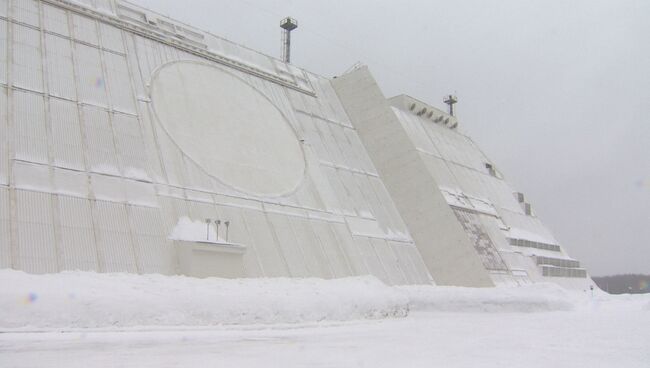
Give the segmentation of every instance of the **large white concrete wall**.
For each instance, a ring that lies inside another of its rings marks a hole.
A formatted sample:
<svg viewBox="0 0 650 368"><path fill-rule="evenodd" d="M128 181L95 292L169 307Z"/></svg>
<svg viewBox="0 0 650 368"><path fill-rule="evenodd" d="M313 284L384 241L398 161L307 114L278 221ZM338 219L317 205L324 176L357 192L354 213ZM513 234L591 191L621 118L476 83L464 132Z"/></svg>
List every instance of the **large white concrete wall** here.
<svg viewBox="0 0 650 368"><path fill-rule="evenodd" d="M427 266L437 284L468 286L492 286L492 282L470 242L468 237L438 188L438 184L429 172L419 152L386 100L366 66L354 71L334 79L332 83L372 159L406 223Z"/></svg>
<svg viewBox="0 0 650 368"><path fill-rule="evenodd" d="M372 274L391 284L428 283L432 280L418 251L375 168L329 81L274 59L129 4L110 0L74 1L0 0L0 266L40 273L76 269L106 272L179 273L178 246L183 240L172 235L184 218L197 223L211 218L230 221L228 240L248 247L243 259L243 273L249 277L281 276L325 278ZM187 96L174 94L184 82L195 99L181 103ZM200 88L202 79L213 83ZM168 73L166 79L155 79L162 73ZM273 145L263 141L267 134Z"/></svg>

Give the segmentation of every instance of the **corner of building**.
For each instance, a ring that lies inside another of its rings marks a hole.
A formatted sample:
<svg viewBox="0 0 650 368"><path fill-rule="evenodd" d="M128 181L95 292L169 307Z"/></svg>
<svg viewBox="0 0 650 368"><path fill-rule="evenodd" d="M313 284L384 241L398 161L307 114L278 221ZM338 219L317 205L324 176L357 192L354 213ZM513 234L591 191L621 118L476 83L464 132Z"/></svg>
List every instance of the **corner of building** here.
<svg viewBox="0 0 650 368"><path fill-rule="evenodd" d="M490 287L494 284L473 248L466 234L442 195L437 189L438 185L428 171L418 152L400 123L367 67L363 66L332 80L332 85L359 135L371 159L378 171L407 226L423 259L436 283L442 285L481 287Z"/></svg>

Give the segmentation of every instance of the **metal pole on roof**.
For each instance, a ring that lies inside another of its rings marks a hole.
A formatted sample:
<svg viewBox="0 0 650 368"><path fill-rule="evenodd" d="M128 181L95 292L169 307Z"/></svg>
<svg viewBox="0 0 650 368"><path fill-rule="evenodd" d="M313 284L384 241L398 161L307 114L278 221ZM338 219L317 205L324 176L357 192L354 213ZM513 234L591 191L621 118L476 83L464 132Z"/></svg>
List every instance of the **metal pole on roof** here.
<svg viewBox="0 0 650 368"><path fill-rule="evenodd" d="M458 100L456 96L450 94L450 95L445 96L443 102L449 106L449 113L452 117L454 115L453 106L454 104L458 102Z"/></svg>
<svg viewBox="0 0 650 368"><path fill-rule="evenodd" d="M287 63L290 63L291 34L291 32L298 27L298 22L294 19L290 17L286 17L281 21L280 26L283 30L282 39L283 48L282 49L282 60Z"/></svg>
<svg viewBox="0 0 650 368"><path fill-rule="evenodd" d="M206 241L209 241L209 231L210 227L211 219L205 219L206 227Z"/></svg>

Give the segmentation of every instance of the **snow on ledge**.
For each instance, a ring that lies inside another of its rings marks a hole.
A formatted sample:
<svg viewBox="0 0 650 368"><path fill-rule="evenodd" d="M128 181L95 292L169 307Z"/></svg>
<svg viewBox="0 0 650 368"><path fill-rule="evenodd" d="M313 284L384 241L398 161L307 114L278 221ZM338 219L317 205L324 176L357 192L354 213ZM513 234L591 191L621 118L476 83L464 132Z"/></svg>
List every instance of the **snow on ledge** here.
<svg viewBox="0 0 650 368"><path fill-rule="evenodd" d="M194 221L185 216L180 218L171 233L168 239L176 240L198 242L227 243L221 235L227 230L225 224L220 225L221 234L217 235L216 225L212 222L206 225L205 221Z"/></svg>

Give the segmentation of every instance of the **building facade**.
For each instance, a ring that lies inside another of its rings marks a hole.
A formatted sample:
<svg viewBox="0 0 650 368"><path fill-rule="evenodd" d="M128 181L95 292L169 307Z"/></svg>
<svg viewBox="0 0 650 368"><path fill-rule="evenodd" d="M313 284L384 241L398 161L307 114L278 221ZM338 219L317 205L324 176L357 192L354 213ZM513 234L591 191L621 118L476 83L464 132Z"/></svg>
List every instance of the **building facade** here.
<svg viewBox="0 0 650 368"><path fill-rule="evenodd" d="M441 284L475 286L557 280L589 279L576 261L570 259L521 199L517 198L495 167L468 137L458 133L456 119L405 95L386 100L366 68L331 80L121 0L0 0L0 267L42 273L79 270L231 277L313 277L332 278L371 274L390 284ZM405 175L412 179L409 187L399 183ZM372 109L381 113L382 119L374 119ZM381 150L380 141L392 148Z"/></svg>

